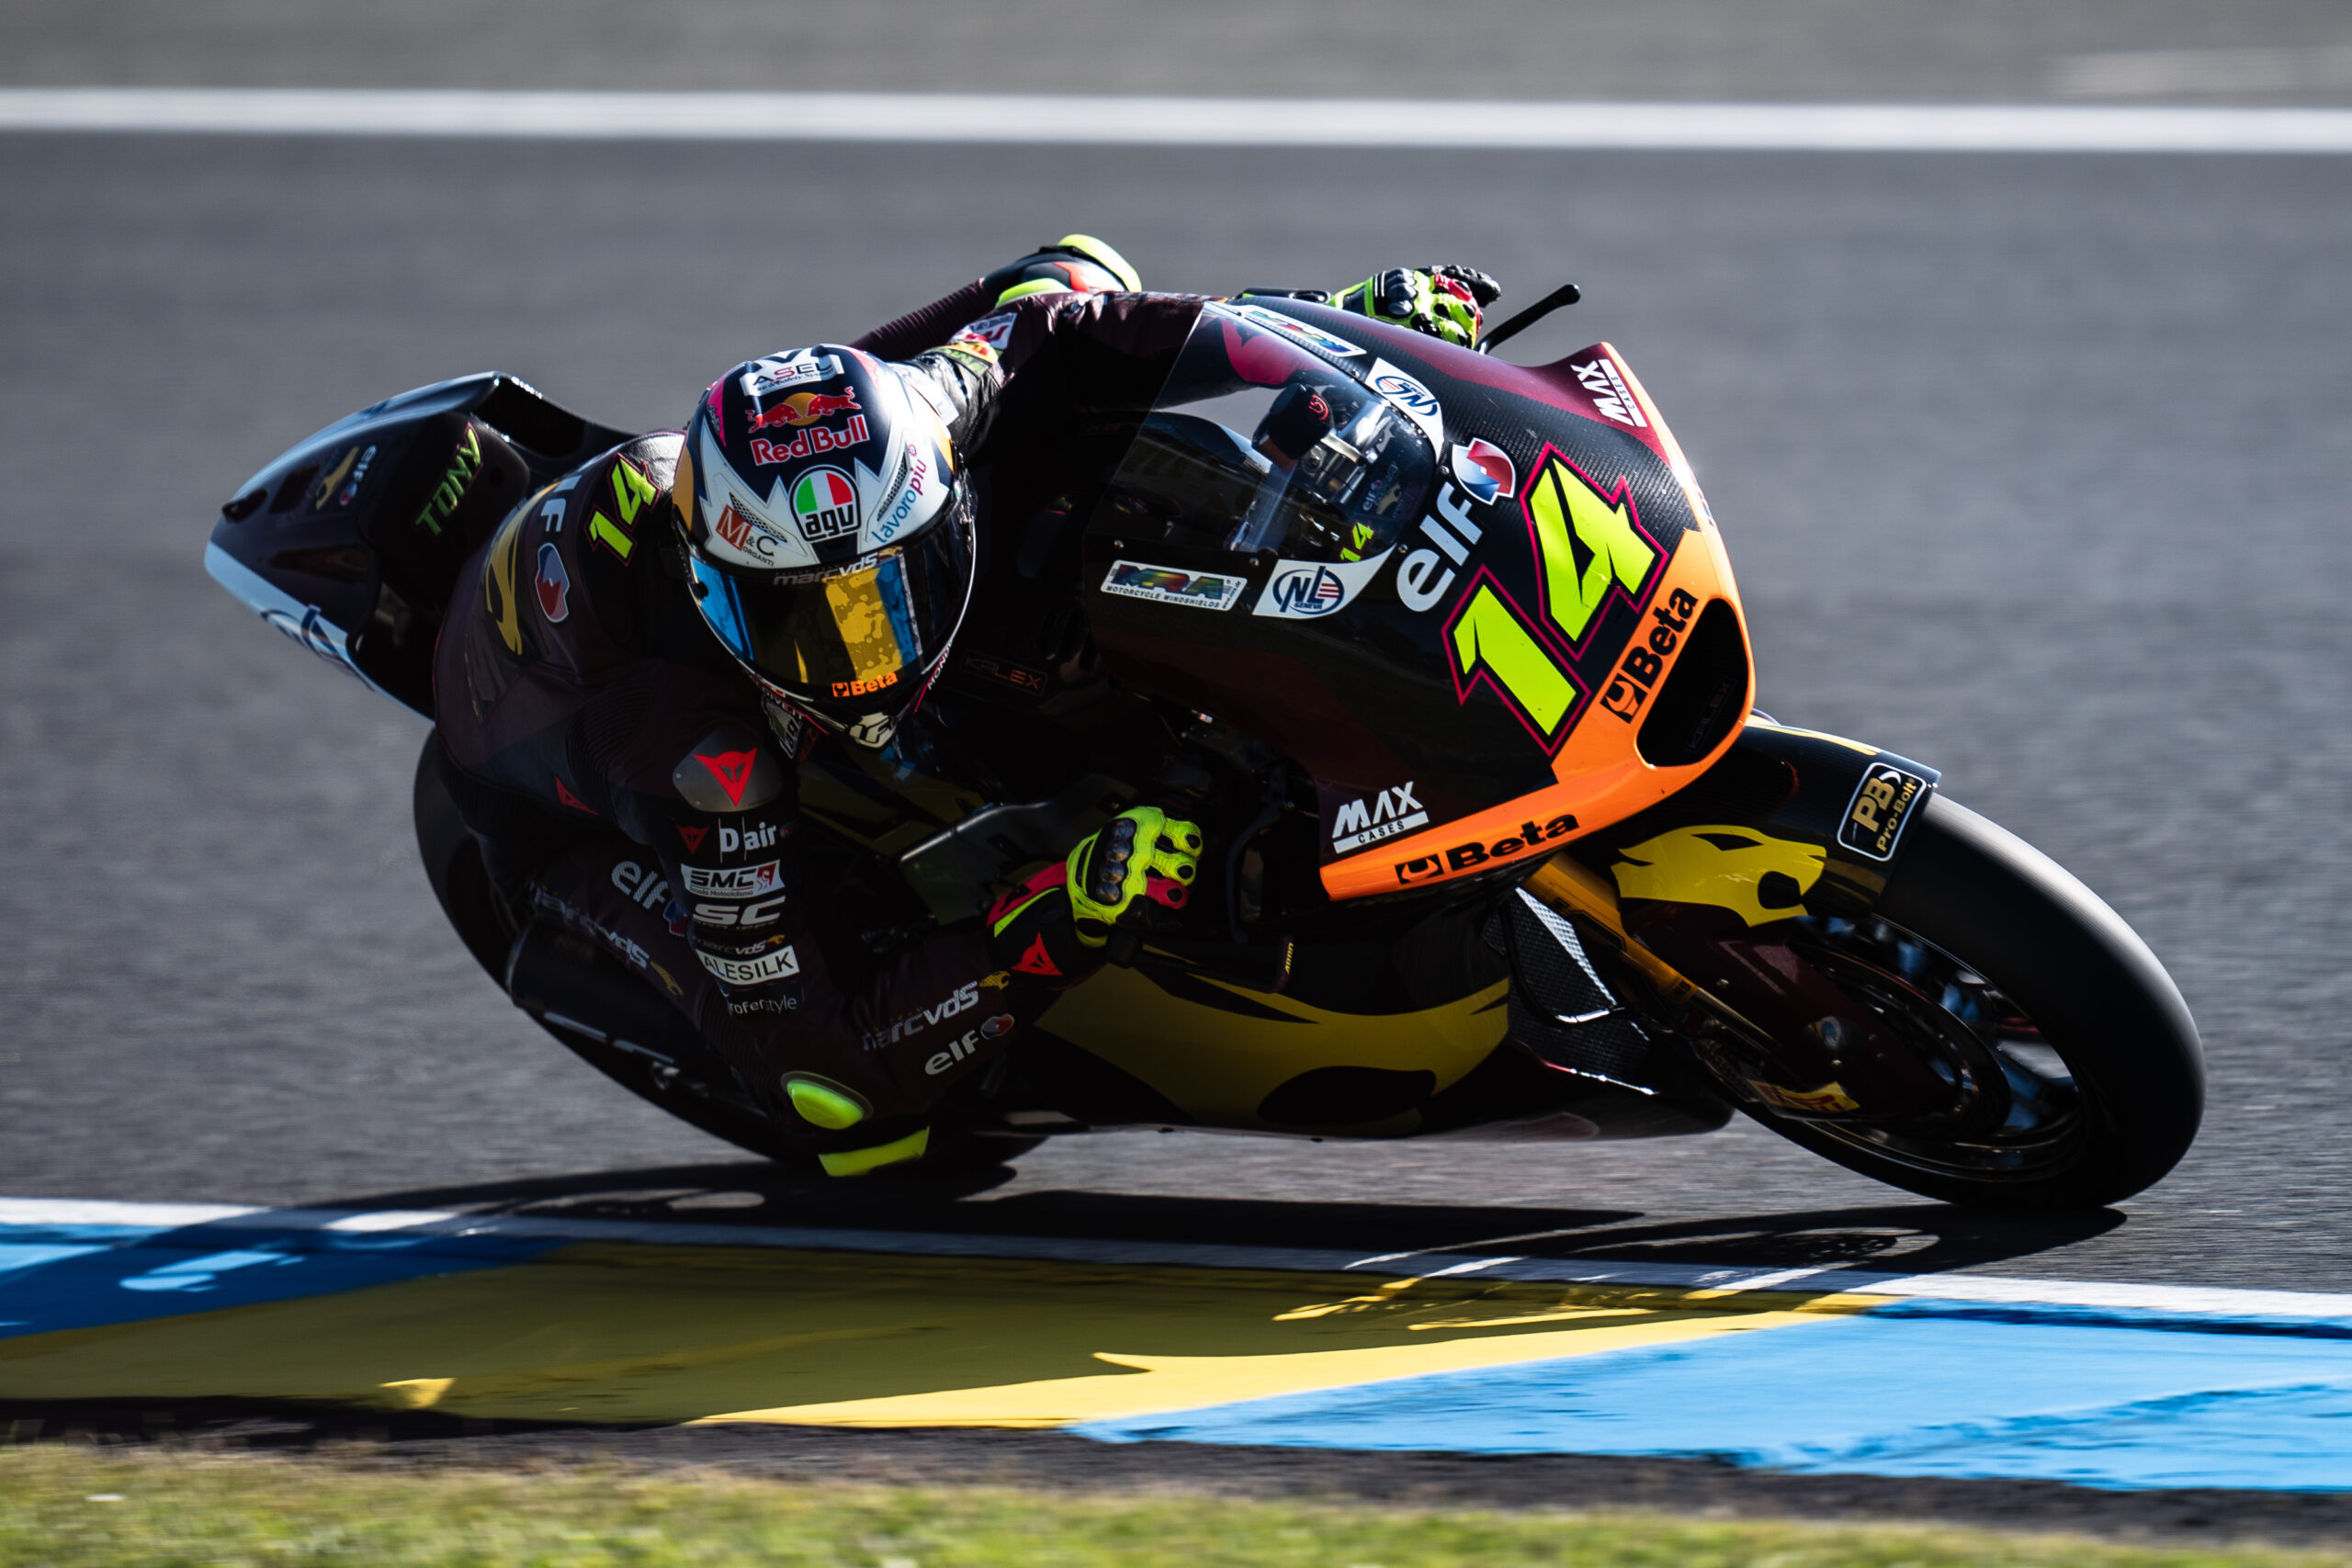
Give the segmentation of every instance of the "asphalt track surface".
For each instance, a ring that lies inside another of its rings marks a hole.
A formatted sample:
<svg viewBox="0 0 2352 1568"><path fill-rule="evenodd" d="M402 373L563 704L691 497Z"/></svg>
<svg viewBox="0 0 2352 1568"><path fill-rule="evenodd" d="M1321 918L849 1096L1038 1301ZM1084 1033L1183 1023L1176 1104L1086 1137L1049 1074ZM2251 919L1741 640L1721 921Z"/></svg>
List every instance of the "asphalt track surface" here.
<svg viewBox="0 0 2352 1568"><path fill-rule="evenodd" d="M2332 159L1641 153L1472 155L570 145L0 138L0 792L16 835L0 880L0 1193L262 1202L466 1205L1401 1249L1451 1245L1568 1254L2342 1288L2347 1262L2346 790L2347 494L2352 162ZM495 366L614 423L672 423L713 372L755 350L852 333L1071 227L1112 236L1161 288L1345 282L1381 264L1455 256L1494 270L1523 299L1572 274L1589 300L1511 349L1534 359L1608 337L1631 356L1691 454L1730 541L1756 630L1763 705L1786 721L1863 736L1945 769L1948 792L2038 842L2109 898L2171 966L2207 1034L2213 1083L2206 1134L2176 1176L2117 1213L2023 1224L1962 1215L1844 1174L1752 1127L1651 1145L1319 1145L1141 1134L1070 1141L974 1181L788 1184L602 1082L511 1010L442 926L411 850L405 791L422 725L294 652L209 583L198 561L212 509L270 455L333 417L401 387Z"/></svg>
<svg viewBox="0 0 2352 1568"><path fill-rule="evenodd" d="M2352 23L2332 0L1352 0L1340 11L1312 0L998 0L948 6L927 0L865 0L822 5L755 0L417 0L323 10L311 0L0 0L0 84L797 89L1482 97L2018 102L2041 98L2268 103L2352 102Z"/></svg>

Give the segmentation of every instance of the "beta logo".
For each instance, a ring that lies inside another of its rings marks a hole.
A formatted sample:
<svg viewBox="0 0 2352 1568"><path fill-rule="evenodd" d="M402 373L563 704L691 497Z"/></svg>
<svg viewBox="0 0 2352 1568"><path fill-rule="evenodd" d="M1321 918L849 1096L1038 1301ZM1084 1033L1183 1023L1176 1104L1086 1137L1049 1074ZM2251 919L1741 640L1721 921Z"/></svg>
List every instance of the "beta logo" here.
<svg viewBox="0 0 2352 1568"><path fill-rule="evenodd" d="M1838 833L1839 843L1863 856L1881 861L1891 859L1905 824L1928 788L1928 780L1899 767L1883 763L1871 766L1857 787Z"/></svg>
<svg viewBox="0 0 2352 1568"><path fill-rule="evenodd" d="M1570 370L1593 400L1596 411L1613 423L1634 428L1644 428L1648 425L1637 401L1615 364L1605 355L1600 355L1583 365L1570 365Z"/></svg>
<svg viewBox="0 0 2352 1568"><path fill-rule="evenodd" d="M1454 479L1475 501L1485 503L1515 498L1518 481L1515 465L1505 451L1482 438L1474 438L1467 446L1453 446L1449 456Z"/></svg>
<svg viewBox="0 0 2352 1568"><path fill-rule="evenodd" d="M1187 607L1223 611L1236 604L1248 586L1246 578L1184 570L1145 563L1118 560L1114 562L1102 585L1102 592Z"/></svg>
<svg viewBox="0 0 2352 1568"><path fill-rule="evenodd" d="M1649 629L1646 640L1634 640L1601 695L1602 708L1629 724L1651 694L1664 670L1665 661L1676 650L1692 615L1699 608L1696 599L1684 590L1675 589L1665 604L1654 606L1649 613L1656 625Z"/></svg>
<svg viewBox="0 0 2352 1568"><path fill-rule="evenodd" d="M831 451L840 451L865 444L870 434L863 414L853 414L842 426L817 426L798 431L789 441L774 441L755 436L749 442L753 462L763 465L780 464Z"/></svg>
<svg viewBox="0 0 2352 1568"><path fill-rule="evenodd" d="M848 475L838 468L825 467L810 470L800 478L790 493L790 508L804 537L813 544L855 533L860 520L855 490Z"/></svg>
<svg viewBox="0 0 2352 1568"><path fill-rule="evenodd" d="M550 624L560 624L568 618L569 576L557 546L551 541L542 543L538 548L534 584L544 619Z"/></svg>
<svg viewBox="0 0 2352 1568"><path fill-rule="evenodd" d="M687 865L681 868L686 892L694 897L741 900L781 893L780 861L773 860L754 865L732 868L707 868Z"/></svg>
<svg viewBox="0 0 2352 1568"><path fill-rule="evenodd" d="M897 671L887 671L874 677L831 682L829 688L831 696L837 699L847 699L868 695L898 684L899 678Z"/></svg>
<svg viewBox="0 0 2352 1568"><path fill-rule="evenodd" d="M1409 782L1380 791L1374 797L1352 799L1340 807L1333 818L1332 851L1341 855L1426 825L1430 817L1414 795L1415 783Z"/></svg>
<svg viewBox="0 0 2352 1568"><path fill-rule="evenodd" d="M1541 843L1574 833L1577 819L1571 814L1561 814L1539 827L1531 821L1522 825L1517 837L1507 837L1486 844L1476 841L1456 845L1442 852L1397 863L1394 868L1397 883L1408 886L1494 863L1509 861Z"/></svg>

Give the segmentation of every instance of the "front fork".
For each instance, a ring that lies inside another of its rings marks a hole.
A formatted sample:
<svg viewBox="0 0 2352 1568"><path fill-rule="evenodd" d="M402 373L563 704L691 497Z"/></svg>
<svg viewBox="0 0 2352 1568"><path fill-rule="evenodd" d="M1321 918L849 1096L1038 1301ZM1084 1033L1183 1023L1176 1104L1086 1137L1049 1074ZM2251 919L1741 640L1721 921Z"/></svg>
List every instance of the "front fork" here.
<svg viewBox="0 0 2352 1568"><path fill-rule="evenodd" d="M1933 771L1857 743L1752 720L1733 752L1700 784L1634 820L1552 856L1527 879L1525 893L1574 923L1588 951L1648 1025L1684 1043L1704 1071L1737 1101L1780 1117L1896 1122L1942 1116L1953 1107L1954 1084L1868 1007L1831 982L1802 952L1810 930L1825 919L1866 917L1936 778Z"/></svg>

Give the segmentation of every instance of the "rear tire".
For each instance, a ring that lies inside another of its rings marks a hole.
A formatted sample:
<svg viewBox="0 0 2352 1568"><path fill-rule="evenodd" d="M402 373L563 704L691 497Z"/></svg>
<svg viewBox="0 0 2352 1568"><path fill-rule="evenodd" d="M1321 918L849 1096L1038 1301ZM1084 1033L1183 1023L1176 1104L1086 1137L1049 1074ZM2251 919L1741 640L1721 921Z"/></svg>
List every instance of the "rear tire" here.
<svg viewBox="0 0 2352 1568"><path fill-rule="evenodd" d="M1744 1106L1750 1115L1796 1144L1861 1174L1943 1201L1985 1209L2043 1211L2100 1207L2139 1192L2165 1175L2190 1146L2202 1116L2205 1076L2197 1030L2178 989L2143 942L2088 888L2025 841L1965 807L1932 795L1875 911L1881 920L1956 961L2038 1028L2036 1043L2018 1055L2064 1060L2051 1077L2036 1080L2019 1061L2003 1061L2029 1087L2047 1087L2066 1115L2042 1147L2002 1168L1998 1134L1972 1145L1956 1138L1946 1150L1856 1125L1782 1117L1765 1106ZM1951 1028L1969 1027L1947 1012Z"/></svg>

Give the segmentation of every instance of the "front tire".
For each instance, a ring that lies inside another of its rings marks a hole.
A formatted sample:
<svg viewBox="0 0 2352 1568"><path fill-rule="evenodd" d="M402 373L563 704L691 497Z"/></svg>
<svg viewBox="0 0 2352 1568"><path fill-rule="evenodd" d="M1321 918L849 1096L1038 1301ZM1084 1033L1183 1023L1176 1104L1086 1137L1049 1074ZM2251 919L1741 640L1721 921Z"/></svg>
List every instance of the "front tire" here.
<svg viewBox="0 0 2352 1568"><path fill-rule="evenodd" d="M1961 1062L1988 1063L2007 1112L2000 1126L1943 1135L1786 1115L1752 1103L1743 1109L1783 1137L1863 1175L1944 1201L1990 1210L2044 1211L2100 1207L2134 1194L2166 1175L2193 1142L2203 1111L2204 1075L2197 1028L2176 986L2150 950L2113 910L2050 858L1987 819L1939 795L1930 797L1871 920L1803 920L1790 945L1899 1032L1938 1040Z"/></svg>

